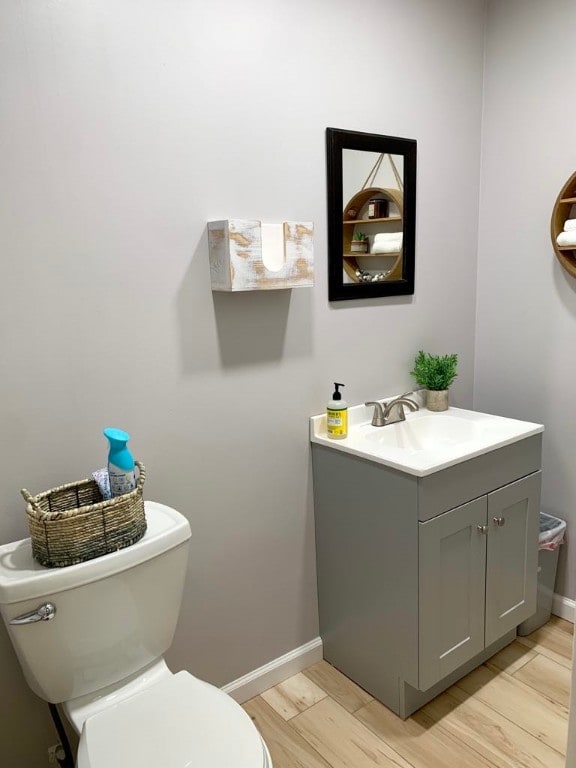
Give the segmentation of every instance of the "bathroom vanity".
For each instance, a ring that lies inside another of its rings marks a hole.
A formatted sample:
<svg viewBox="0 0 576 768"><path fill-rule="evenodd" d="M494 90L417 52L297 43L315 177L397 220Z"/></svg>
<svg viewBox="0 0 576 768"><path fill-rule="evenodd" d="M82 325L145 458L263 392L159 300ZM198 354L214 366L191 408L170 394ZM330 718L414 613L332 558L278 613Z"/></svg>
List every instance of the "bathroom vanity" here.
<svg viewBox="0 0 576 768"><path fill-rule="evenodd" d="M329 441L320 416L311 419L320 627L325 659L401 716L405 718L514 639L517 626L536 611L541 449L541 425L450 408L446 413L434 414L424 410L406 416L406 422L379 428L370 426L371 409L360 406L350 409L350 431L347 440Z"/></svg>

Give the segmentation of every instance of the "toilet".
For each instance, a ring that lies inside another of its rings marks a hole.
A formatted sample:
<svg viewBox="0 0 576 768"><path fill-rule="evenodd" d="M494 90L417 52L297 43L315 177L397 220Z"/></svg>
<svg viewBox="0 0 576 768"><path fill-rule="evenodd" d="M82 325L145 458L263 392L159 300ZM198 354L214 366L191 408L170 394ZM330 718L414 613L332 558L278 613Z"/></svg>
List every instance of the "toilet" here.
<svg viewBox="0 0 576 768"><path fill-rule="evenodd" d="M181 604L191 532L188 521L177 511L157 502L145 502L148 531L138 543L116 552L66 568L46 568L33 560L30 539L0 545L0 611L29 687L43 700L63 705L64 712L80 736L76 768L125 768L132 765L142 768L184 768L188 766L209 766L213 768L273 768L268 749L249 716L229 695L185 671L171 673L163 658L172 641Z"/></svg>

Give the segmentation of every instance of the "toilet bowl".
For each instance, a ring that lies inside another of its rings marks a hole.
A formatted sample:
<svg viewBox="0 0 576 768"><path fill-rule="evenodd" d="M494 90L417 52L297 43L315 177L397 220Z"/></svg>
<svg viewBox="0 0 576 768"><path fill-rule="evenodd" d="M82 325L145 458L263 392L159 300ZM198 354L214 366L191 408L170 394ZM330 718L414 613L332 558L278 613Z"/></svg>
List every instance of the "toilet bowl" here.
<svg viewBox="0 0 576 768"><path fill-rule="evenodd" d="M266 748L248 715L225 693L185 672L180 672L149 689L88 718L82 728L76 768L126 768L130 766L164 766L183 768L187 766L210 766L214 768L270 768L271 762Z"/></svg>
<svg viewBox="0 0 576 768"><path fill-rule="evenodd" d="M0 546L0 611L29 686L44 700L62 704L66 716L80 736L76 768L159 768L185 768L193 765L214 768L273 768L268 749L249 716L228 694L184 671L172 674L162 657L172 642L182 596L190 535L189 523L179 512L156 502L146 502L147 533L133 546L68 568L47 569L33 560L29 539Z"/></svg>

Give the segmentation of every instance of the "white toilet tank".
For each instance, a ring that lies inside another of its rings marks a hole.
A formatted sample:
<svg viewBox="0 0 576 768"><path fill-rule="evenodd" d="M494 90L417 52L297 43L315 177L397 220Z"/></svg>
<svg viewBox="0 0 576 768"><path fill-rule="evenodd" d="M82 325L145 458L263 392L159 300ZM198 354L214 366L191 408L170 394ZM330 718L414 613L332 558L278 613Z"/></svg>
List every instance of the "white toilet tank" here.
<svg viewBox="0 0 576 768"><path fill-rule="evenodd" d="M171 645L179 613L186 570L190 529L188 521L177 511L156 502L145 502L148 530L139 542L122 550L76 565L63 568L47 569L32 559L30 539L0 546L0 610L29 686L44 700L58 703L93 692L124 679L161 657ZM52 620L20 625L9 624L11 619L34 610L48 602L55 606L56 614Z"/></svg>

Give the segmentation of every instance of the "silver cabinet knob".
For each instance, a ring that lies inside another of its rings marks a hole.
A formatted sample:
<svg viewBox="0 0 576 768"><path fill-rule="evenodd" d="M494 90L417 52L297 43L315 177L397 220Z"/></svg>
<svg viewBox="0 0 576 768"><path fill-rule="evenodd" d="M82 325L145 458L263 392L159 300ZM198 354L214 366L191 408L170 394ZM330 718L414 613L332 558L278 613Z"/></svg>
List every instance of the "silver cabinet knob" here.
<svg viewBox="0 0 576 768"><path fill-rule="evenodd" d="M478 533L485 534L487 534L489 529L487 525L477 525L477 529Z"/></svg>
<svg viewBox="0 0 576 768"><path fill-rule="evenodd" d="M35 610L14 618L9 621L9 625L20 625L34 623L41 621L47 621L53 619L56 614L56 607L51 603L48 603L41 605Z"/></svg>
<svg viewBox="0 0 576 768"><path fill-rule="evenodd" d="M500 527L504 526L506 521L504 517L495 517L494 516L493 521L496 526Z"/></svg>

